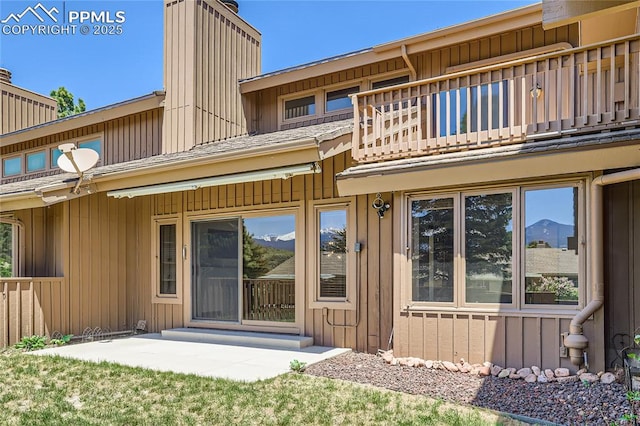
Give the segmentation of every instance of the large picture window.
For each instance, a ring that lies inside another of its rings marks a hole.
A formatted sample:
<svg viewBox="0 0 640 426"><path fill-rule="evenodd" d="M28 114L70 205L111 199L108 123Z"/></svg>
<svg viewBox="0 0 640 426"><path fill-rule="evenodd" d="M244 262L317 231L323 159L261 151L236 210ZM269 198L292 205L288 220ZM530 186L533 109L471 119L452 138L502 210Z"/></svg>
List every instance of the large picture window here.
<svg viewBox="0 0 640 426"><path fill-rule="evenodd" d="M581 290L581 253L579 249L581 214L581 184L577 183L513 187L482 192L462 192L446 195L429 196L413 195L409 197L408 239L410 292L407 288L410 304L433 303L472 307L481 304L488 304L516 308L540 305L579 305Z"/></svg>

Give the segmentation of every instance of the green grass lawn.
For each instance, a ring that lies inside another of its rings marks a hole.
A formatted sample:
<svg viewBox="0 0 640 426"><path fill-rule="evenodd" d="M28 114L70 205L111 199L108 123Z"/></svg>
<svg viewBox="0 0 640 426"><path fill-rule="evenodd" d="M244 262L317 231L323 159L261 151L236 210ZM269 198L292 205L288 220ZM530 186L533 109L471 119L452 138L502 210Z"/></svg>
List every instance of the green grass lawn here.
<svg viewBox="0 0 640 426"><path fill-rule="evenodd" d="M333 380L292 373L258 383L247 383L179 374L165 373L104 363L98 364L54 357L34 356L10 350L0 352L0 425L7 425L88 424L101 425L227 425L232 424L255 425L368 424L403 425L415 424L478 425L508 423L508 420L485 411L450 405L420 397Z"/></svg>

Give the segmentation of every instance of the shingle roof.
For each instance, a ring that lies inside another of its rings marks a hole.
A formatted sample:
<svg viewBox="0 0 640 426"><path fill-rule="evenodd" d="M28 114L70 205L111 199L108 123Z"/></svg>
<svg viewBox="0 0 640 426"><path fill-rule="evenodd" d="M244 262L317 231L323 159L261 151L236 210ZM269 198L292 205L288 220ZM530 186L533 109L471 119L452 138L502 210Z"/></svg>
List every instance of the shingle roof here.
<svg viewBox="0 0 640 426"><path fill-rule="evenodd" d="M317 143L334 139L340 136L351 133L353 124L352 119L338 121L263 134L242 136L203 144L195 147L188 151L154 156L137 160L98 167L85 173L86 178L90 178L131 171L173 164L198 159L214 158L221 155L226 155L235 153L250 152L255 149L276 148L280 145L298 141L313 140ZM0 185L0 195L27 193L35 190L40 187L63 182L67 180L74 180L77 176L71 173L65 173Z"/></svg>

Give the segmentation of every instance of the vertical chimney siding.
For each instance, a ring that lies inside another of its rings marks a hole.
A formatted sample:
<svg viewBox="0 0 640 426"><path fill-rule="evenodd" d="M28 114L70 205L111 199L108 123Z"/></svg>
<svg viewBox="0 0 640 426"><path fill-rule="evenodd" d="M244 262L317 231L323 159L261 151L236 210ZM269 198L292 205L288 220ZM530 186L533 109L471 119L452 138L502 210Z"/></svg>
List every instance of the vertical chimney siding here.
<svg viewBox="0 0 640 426"><path fill-rule="evenodd" d="M216 0L165 0L165 72L164 76L166 93L163 139L163 153L186 151L198 144L238 136L247 133L246 121L238 86L238 80L260 74L260 33Z"/></svg>

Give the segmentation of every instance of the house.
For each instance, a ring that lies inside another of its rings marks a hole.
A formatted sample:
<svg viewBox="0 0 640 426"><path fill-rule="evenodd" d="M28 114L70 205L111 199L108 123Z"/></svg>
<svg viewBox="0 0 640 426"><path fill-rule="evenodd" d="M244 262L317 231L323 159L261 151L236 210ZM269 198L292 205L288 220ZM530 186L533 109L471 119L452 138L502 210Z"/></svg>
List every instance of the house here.
<svg viewBox="0 0 640 426"><path fill-rule="evenodd" d="M261 75L260 70L260 33L238 15L236 2L165 0L164 90L56 121L45 112L52 101L2 81L3 114L0 150L2 155L1 220L12 234L12 276L1 280L0 345L8 345L29 334L82 333L84 329L127 330L143 319L151 331L188 327L311 335L315 343L372 352L392 346L397 354L444 360L490 361L515 367L528 366L604 369L616 363L615 335L629 333L640 324L640 281L636 265L640 264L640 46L638 2L591 2L582 9L576 2L549 1L320 61ZM99 164L83 173L63 173L56 165L63 142L99 153ZM557 291L543 298L528 296L527 279L571 281L575 297L566 299ZM39 106L19 111L19 102Z"/></svg>

